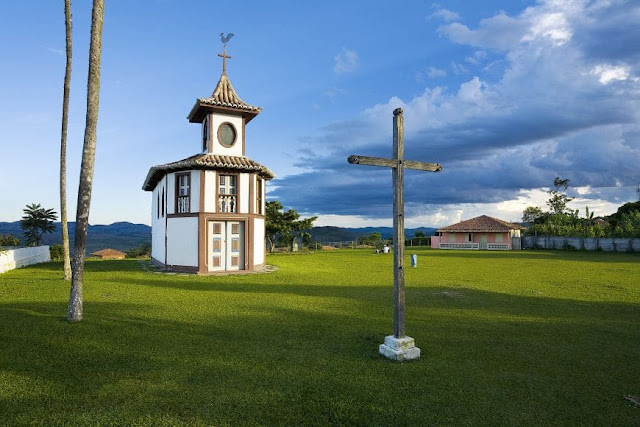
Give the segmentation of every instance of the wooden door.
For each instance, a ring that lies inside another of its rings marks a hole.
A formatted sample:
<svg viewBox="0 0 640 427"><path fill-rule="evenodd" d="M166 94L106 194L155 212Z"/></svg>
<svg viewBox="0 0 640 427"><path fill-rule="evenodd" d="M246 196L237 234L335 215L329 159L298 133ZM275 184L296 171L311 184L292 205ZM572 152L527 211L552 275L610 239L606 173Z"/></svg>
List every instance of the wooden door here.
<svg viewBox="0 0 640 427"><path fill-rule="evenodd" d="M227 243L226 252L226 270L244 270L244 222L236 221L228 221L226 229L227 234L226 245Z"/></svg>
<svg viewBox="0 0 640 427"><path fill-rule="evenodd" d="M244 269L244 222L240 221L209 221L208 226L208 240L209 246L208 255L209 263L208 267L209 271L231 271Z"/></svg>

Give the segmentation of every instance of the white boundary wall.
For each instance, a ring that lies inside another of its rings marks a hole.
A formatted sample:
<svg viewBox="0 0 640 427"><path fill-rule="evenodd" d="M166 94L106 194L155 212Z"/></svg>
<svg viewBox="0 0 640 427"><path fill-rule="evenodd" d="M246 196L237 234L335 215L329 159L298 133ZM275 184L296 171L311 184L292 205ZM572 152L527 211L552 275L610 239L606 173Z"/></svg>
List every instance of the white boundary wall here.
<svg viewBox="0 0 640 427"><path fill-rule="evenodd" d="M43 246L14 249L5 249L0 255L0 273L30 265L39 263L48 262L50 261L50 256L49 245Z"/></svg>
<svg viewBox="0 0 640 427"><path fill-rule="evenodd" d="M636 238L592 238L570 237L546 236L523 236L523 246L526 248L557 249L563 249L572 248L578 250L583 250L592 251L599 250L607 252L640 252L640 239Z"/></svg>

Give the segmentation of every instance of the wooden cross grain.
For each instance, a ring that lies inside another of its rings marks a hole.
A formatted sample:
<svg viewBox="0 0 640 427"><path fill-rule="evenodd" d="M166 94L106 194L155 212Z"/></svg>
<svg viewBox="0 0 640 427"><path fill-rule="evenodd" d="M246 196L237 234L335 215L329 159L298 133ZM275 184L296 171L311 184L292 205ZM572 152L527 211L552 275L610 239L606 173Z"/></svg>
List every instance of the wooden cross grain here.
<svg viewBox="0 0 640 427"><path fill-rule="evenodd" d="M223 49L223 53L222 54L218 54L219 57L223 58L223 74L227 75L226 74L226 59L228 59L232 58L232 57L226 54L226 45Z"/></svg>
<svg viewBox="0 0 640 427"><path fill-rule="evenodd" d="M405 243L404 226L404 168L426 171L437 172L442 170L441 164L404 160L404 144L403 140L404 128L403 112L401 108L393 110L393 158L389 159L356 155L348 156L348 162L352 164L387 167L392 168L393 178L393 223L394 233L393 238L394 260L394 338L405 338L405 303L404 280L404 247Z"/></svg>

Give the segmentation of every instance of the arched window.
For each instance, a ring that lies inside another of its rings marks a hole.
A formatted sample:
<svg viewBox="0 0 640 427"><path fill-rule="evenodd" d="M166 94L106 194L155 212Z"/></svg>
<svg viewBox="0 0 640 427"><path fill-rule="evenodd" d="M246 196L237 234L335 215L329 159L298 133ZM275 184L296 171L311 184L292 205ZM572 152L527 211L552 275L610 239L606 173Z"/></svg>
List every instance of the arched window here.
<svg viewBox="0 0 640 427"><path fill-rule="evenodd" d="M206 115L203 121L202 136L202 145L203 149L201 149L205 152L208 151L209 135L209 117L210 116Z"/></svg>

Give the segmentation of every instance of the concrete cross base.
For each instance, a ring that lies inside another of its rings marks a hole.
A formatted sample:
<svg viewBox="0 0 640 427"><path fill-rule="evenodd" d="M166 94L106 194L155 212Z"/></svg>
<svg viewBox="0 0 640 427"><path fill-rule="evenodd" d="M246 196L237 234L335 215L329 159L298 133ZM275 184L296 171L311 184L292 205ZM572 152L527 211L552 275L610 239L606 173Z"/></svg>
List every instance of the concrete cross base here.
<svg viewBox="0 0 640 427"><path fill-rule="evenodd" d="M420 358L420 349L416 346L413 338L406 336L402 338L397 338L392 335L385 337L384 343L379 346L379 353L389 359L397 361L406 361Z"/></svg>

